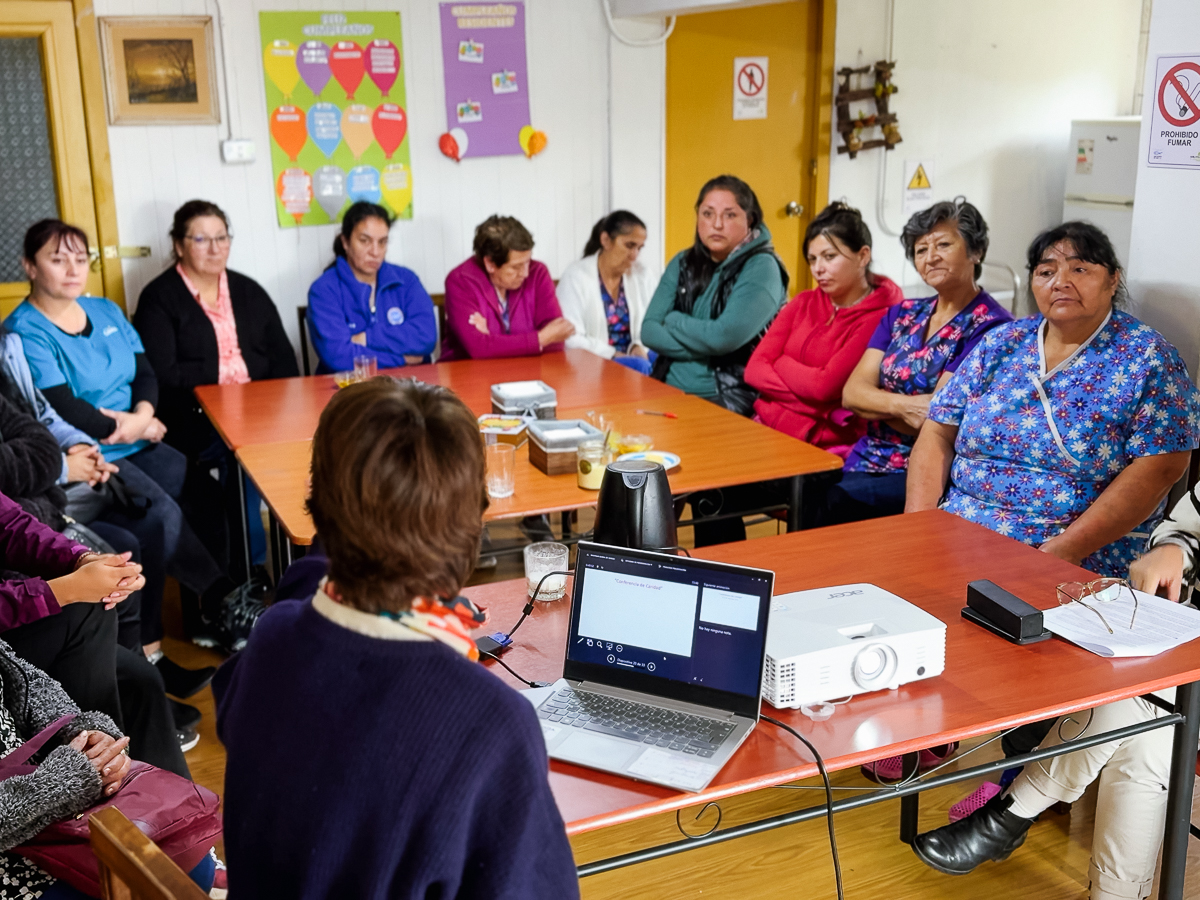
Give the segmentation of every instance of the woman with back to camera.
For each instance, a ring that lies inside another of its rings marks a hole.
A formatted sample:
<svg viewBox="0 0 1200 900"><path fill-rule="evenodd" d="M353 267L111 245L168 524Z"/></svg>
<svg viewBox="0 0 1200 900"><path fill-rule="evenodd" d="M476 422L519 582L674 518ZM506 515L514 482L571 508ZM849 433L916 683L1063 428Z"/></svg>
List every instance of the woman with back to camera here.
<svg viewBox="0 0 1200 900"><path fill-rule="evenodd" d="M210 543L228 547L229 566L242 581L252 573L242 573L240 493L236 460L202 409L193 392L196 386L240 384L254 380L293 377L299 374L295 355L271 296L253 279L227 267L233 237L225 211L206 200L190 200L175 211L170 234L175 262L142 290L133 320L159 384L157 412L167 429L165 441L186 455L201 483L215 467L225 490L225 518L212 523L217 536ZM259 512L261 497L248 481L245 498L254 563L261 562L267 549Z"/></svg>
<svg viewBox="0 0 1200 900"><path fill-rule="evenodd" d="M988 246L987 223L975 207L961 198L942 202L912 216L902 231L901 244L923 281L937 292L933 297L905 299L886 312L844 388L842 405L867 422L865 435L856 442L848 456L841 481L829 489L819 524L825 525L903 513L908 456L936 388L948 379L988 330L1013 318L977 283Z"/></svg>
<svg viewBox="0 0 1200 900"><path fill-rule="evenodd" d="M758 199L748 184L733 175L720 175L702 186L696 204L696 231L693 246L677 254L668 265L649 305L641 331L644 344L659 354L652 374L676 388L712 401L742 415L751 415L754 395L742 376L749 356L785 301L788 273L775 254Z"/></svg>
<svg viewBox="0 0 1200 900"><path fill-rule="evenodd" d="M548 268L532 258L535 239L515 217L492 215L476 228L473 243L473 256L447 274L445 285L445 330L441 360L452 360L529 356L562 350L564 341L574 333L574 327L563 315Z"/></svg>
<svg viewBox="0 0 1200 900"><path fill-rule="evenodd" d="M468 630L482 624L483 614L458 594L474 567L485 509L484 456L475 416L453 392L420 382L379 377L338 391L323 412L313 442L310 512L328 555L328 575L311 601L278 601L264 615L245 650L225 663L214 682L220 735L227 749L224 833L231 889L246 896L428 898L575 898L579 891L573 856L548 781L548 759L537 716L528 701L477 664L478 652ZM280 722L326 723L326 738L307 742L302 753Z"/></svg>
<svg viewBox="0 0 1200 900"><path fill-rule="evenodd" d="M907 489L907 511L941 508L1110 579L1123 579L1161 516L1167 492L1183 473L1200 437L1200 396L1176 350L1159 333L1118 308L1124 292L1121 267L1108 237L1091 223L1068 222L1037 235L1027 252L1030 284L1039 314L993 328L934 398L911 455ZM1090 874L1092 900L1145 897L1150 893L1165 817L1172 739L1169 729L1158 729L1025 766L1005 789L990 782L961 804L966 817L914 839L913 849L931 868L962 875L987 860L1002 860L1020 846L1035 818L1055 803L1076 801L1093 781L1100 780ZM1153 703L1137 696L1006 735L1006 756L1098 734L1167 715ZM1111 583L1091 589L1068 585L1066 597L1086 601L1111 630L1131 627L1130 619L1099 611L1125 589ZM1155 692L1172 703L1174 690Z"/></svg>
<svg viewBox="0 0 1200 900"><path fill-rule="evenodd" d="M564 270L556 289L564 317L575 327L575 334L567 339L566 347L584 349L645 374L650 372L650 351L641 342L642 321L653 290L650 274L638 258L647 238L645 224L631 212L618 209L597 222L585 247L583 257Z"/></svg>
<svg viewBox="0 0 1200 900"><path fill-rule="evenodd" d="M437 325L431 298L414 271L385 261L392 219L384 207L361 200L345 210L340 233L333 242L334 260L309 289L307 317L312 340L320 360L319 373L353 370L356 355L375 355L380 369L427 363L436 345Z"/></svg>

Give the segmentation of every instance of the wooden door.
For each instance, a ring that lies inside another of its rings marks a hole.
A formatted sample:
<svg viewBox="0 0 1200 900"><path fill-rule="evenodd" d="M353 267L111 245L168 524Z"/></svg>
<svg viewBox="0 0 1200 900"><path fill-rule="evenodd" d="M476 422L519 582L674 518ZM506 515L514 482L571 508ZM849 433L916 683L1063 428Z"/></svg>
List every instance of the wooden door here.
<svg viewBox="0 0 1200 900"><path fill-rule="evenodd" d="M667 46L666 107L666 260L694 242L694 207L700 187L710 178L723 173L738 175L755 189L775 246L791 275L790 294L810 284L807 268L799 258L803 229L827 199L835 0L792 0L760 6L680 16ZM733 120L734 58L767 56L767 118ZM799 215L788 215L789 202L803 208Z"/></svg>
<svg viewBox="0 0 1200 900"><path fill-rule="evenodd" d="M40 218L57 217L81 227L88 236L93 263L87 292L108 297L124 305L120 265L113 246L108 260L100 249L106 244L115 245L115 209L113 205L99 58L91 3L68 0L0 0L0 75L5 83L0 95L0 168L4 173L4 195L0 207L0 315L7 315L29 292L20 263L22 238L27 228Z"/></svg>

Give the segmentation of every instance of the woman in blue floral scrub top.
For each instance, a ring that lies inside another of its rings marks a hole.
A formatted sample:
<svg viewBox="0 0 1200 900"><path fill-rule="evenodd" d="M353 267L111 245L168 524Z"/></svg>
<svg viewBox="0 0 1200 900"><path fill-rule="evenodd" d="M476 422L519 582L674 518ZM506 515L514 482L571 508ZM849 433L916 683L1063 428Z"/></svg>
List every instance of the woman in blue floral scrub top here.
<svg viewBox="0 0 1200 900"><path fill-rule="evenodd" d="M987 224L975 206L961 200L943 201L911 217L900 236L907 256L923 279L938 293L929 298L909 299L890 309L878 326L861 361L844 387L843 404L868 421L867 434L856 442L847 458L841 481L828 490L820 524L833 524L903 513L908 456L937 385L958 367L987 331L1013 317L976 284L988 246Z"/></svg>
<svg viewBox="0 0 1200 900"><path fill-rule="evenodd" d="M1112 305L1121 287L1120 266L1105 234L1090 224L1071 221L1038 236L1028 252L1031 286L1040 314L993 329L934 399L910 460L907 511L940 507L1105 576L1125 577L1131 562L1144 550L1148 536L1161 517L1167 492L1183 473L1200 436L1200 397L1174 347L1155 331Z"/></svg>

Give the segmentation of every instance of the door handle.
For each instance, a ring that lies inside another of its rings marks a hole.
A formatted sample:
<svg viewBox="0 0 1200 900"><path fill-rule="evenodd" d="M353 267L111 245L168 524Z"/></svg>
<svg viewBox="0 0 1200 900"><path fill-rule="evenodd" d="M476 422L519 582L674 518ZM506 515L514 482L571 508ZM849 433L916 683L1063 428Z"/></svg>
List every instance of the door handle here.
<svg viewBox="0 0 1200 900"><path fill-rule="evenodd" d="M125 245L115 246L109 246L103 247L103 255L105 259L143 258L151 256L151 248L144 246L129 246Z"/></svg>
<svg viewBox="0 0 1200 900"><path fill-rule="evenodd" d="M795 201L791 201L786 206L784 211L787 217L801 217L804 212L804 206Z"/></svg>

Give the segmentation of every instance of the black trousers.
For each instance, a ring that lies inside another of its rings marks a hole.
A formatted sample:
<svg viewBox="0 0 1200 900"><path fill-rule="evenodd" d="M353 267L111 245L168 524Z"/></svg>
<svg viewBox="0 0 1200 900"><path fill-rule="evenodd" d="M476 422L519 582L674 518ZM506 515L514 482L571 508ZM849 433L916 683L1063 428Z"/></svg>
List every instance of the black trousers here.
<svg viewBox="0 0 1200 900"><path fill-rule="evenodd" d="M12 646L17 655L53 677L82 710L107 713L130 738L131 757L191 778L180 748L170 708L159 672L142 654L117 645L118 618L116 609L106 611L101 604L77 603L66 606L60 613L5 632L1 637Z"/></svg>

